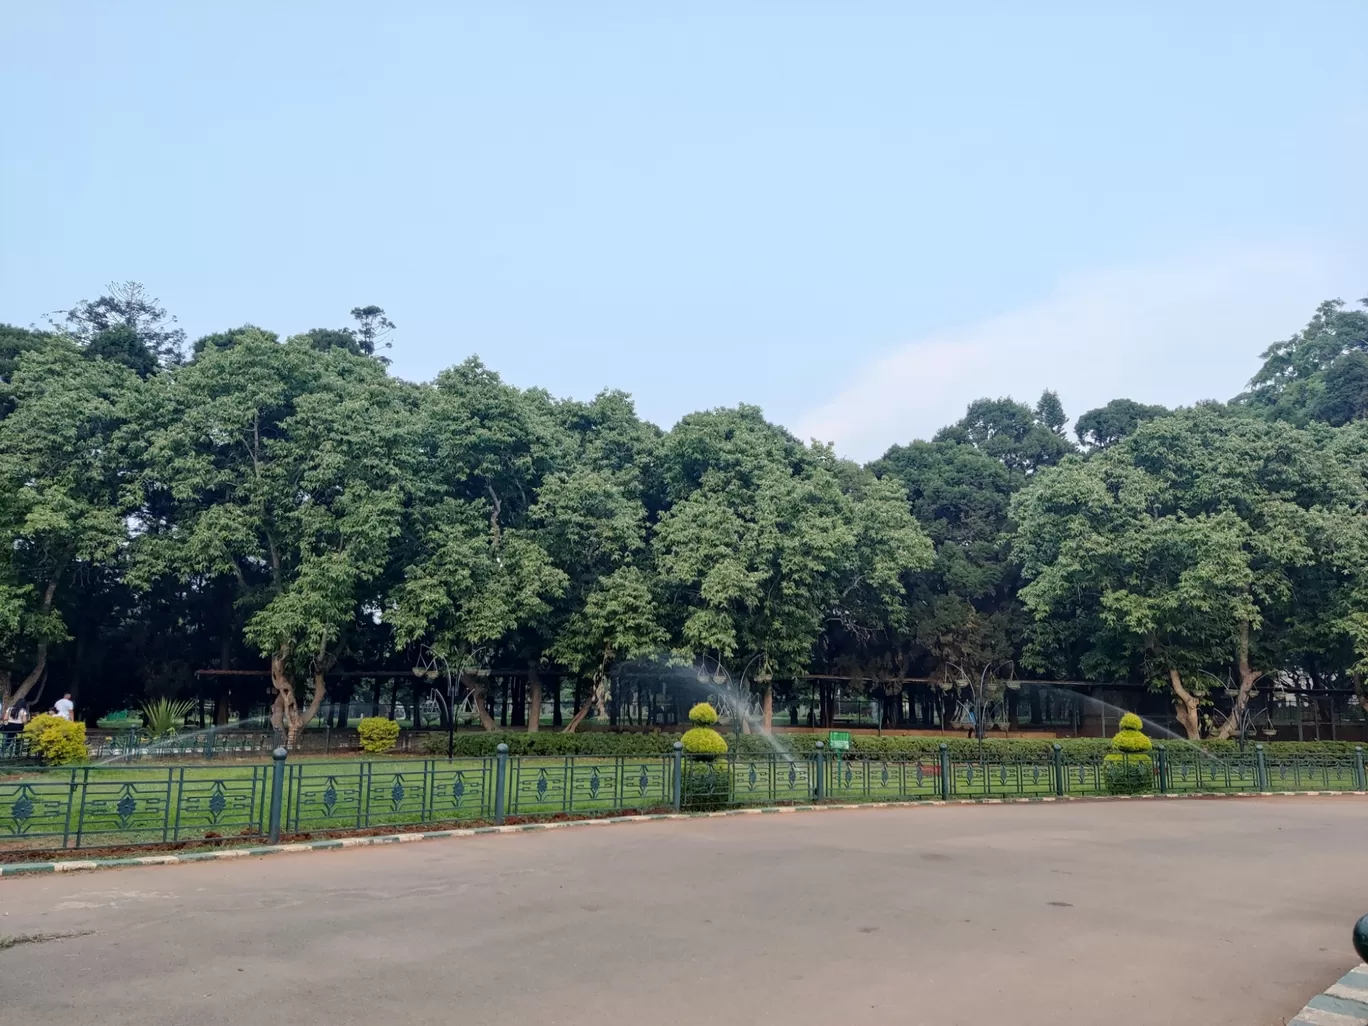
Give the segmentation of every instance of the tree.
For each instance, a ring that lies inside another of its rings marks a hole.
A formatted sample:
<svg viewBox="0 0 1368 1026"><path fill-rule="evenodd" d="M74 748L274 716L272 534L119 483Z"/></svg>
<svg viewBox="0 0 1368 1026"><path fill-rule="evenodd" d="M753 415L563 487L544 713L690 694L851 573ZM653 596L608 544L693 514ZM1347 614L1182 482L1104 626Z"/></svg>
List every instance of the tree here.
<svg viewBox="0 0 1368 1026"><path fill-rule="evenodd" d="M1363 393L1362 356L1368 352L1368 297L1358 303L1365 309L1349 309L1342 300L1323 301L1306 327L1287 340L1270 346L1263 353L1264 364L1249 383L1248 390L1233 401L1237 404L1271 417L1302 424L1314 418L1341 424L1358 415ZM1327 397L1326 392L1333 382L1333 396Z"/></svg>
<svg viewBox="0 0 1368 1026"><path fill-rule="evenodd" d="M1133 433L1143 423L1169 413L1168 409L1160 405L1146 405L1127 399L1116 399L1101 407L1088 411L1079 417L1075 425L1075 432L1080 442L1087 451L1093 451L1110 446Z"/></svg>
<svg viewBox="0 0 1368 1026"><path fill-rule="evenodd" d="M415 496L406 518L398 583L392 588L384 616L401 646L427 639L441 655L465 667L481 649L487 659L515 631L548 615L551 600L565 592L566 575L553 564L526 517L544 474L554 466L562 443L547 399L542 393L522 393L503 382L474 358L439 375L435 387L420 389L419 446L422 458L414 472ZM468 681L482 725L489 731L496 727L487 707L483 677L473 674Z"/></svg>
<svg viewBox="0 0 1368 1026"><path fill-rule="evenodd" d="M407 392L375 363L338 350L320 355L298 339L282 344L265 334L244 334L232 348L205 349L198 360L152 381L139 420L147 437L140 457L145 512L169 508L169 516L143 518L138 549L140 578L146 582L159 574L229 576L237 583L238 603L249 608L246 639L269 660L276 697L271 718L291 744L319 709L325 693L325 679L357 617L378 614L383 575L408 502L415 445ZM301 674L313 679L312 703L301 711Z"/></svg>
<svg viewBox="0 0 1368 1026"><path fill-rule="evenodd" d="M843 488L837 460L828 448L803 446L785 432L766 423L757 408L743 407L687 416L663 442L662 464L673 502L656 527L653 545L663 586L671 596L678 653L693 660L708 655L723 664L736 658L757 660L763 677L805 674L828 617L855 627L858 613L876 609L886 615L891 604L901 603L901 574L922 568L930 559L930 546L910 518L902 489L863 474L862 490Z"/></svg>
<svg viewBox="0 0 1368 1026"><path fill-rule="evenodd" d="M181 361L185 335L157 298L150 296L141 284L131 281L109 284L108 293L94 300L82 301L70 310L48 315L53 327L66 332L93 356L123 363L144 378L159 367L172 366Z"/></svg>
<svg viewBox="0 0 1368 1026"><path fill-rule="evenodd" d="M1038 622L1028 658L1037 668L1080 672L1089 677L1140 675L1171 690L1178 718L1192 739L1200 735L1200 704L1220 671L1231 670L1238 681L1233 713L1221 733L1228 735L1258 680L1289 657L1289 634L1313 592L1297 585L1324 566L1338 566L1344 552L1362 551L1362 481L1328 455L1323 438L1285 425L1267 424L1207 406L1152 421L1121 442L1085 461L1075 458L1042 475L1012 505L1019 527L1015 548L1028 581L1020 596Z"/></svg>
<svg viewBox="0 0 1368 1026"><path fill-rule="evenodd" d="M1066 418L1057 395L1047 389L1034 410L1009 398L979 399L969 405L965 417L955 424L942 429L934 436L934 441L971 445L1002 463L1012 472L1028 475L1043 467L1053 465L1074 449L1062 432Z"/></svg>
<svg viewBox="0 0 1368 1026"><path fill-rule="evenodd" d="M337 329L317 328L296 336L313 349L322 352L334 349L341 349L356 355L370 357L384 365L389 365L389 358L376 354L378 348L390 348L388 337L396 327L388 318L382 308L373 305L351 309L351 315L357 322L357 328L348 327Z"/></svg>
<svg viewBox="0 0 1368 1026"><path fill-rule="evenodd" d="M120 406L137 381L126 369L110 362L87 360L69 340L48 337L18 357L8 381L0 386L0 407L10 411L0 422L0 520L4 533L0 567L0 714L30 694L45 673L51 647L67 637L65 622L56 605L60 592L76 574L118 561L127 537L122 468L114 455L112 440L120 425Z"/></svg>

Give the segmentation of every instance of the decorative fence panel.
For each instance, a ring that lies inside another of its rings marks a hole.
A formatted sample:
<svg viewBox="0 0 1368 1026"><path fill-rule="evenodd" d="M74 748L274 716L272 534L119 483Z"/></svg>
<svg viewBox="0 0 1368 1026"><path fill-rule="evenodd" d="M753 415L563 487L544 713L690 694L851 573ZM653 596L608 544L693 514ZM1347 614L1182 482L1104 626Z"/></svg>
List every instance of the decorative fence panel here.
<svg viewBox="0 0 1368 1026"><path fill-rule="evenodd" d="M1267 756L1262 749L1218 759L1175 744L1130 757L1067 761L1059 750L1042 759L951 759L946 749L939 756L903 759L837 753L686 756L510 756L503 745L498 755L449 760L404 758L278 761L272 765L221 763L172 766L134 762L61 769L21 767L0 778L0 853L162 845L202 846L332 832L504 821L506 816L540 817L662 810L707 811L731 807L836 802L1077 796L1142 792L1207 793L1298 790L1363 791L1366 783L1362 748L1349 756Z"/></svg>

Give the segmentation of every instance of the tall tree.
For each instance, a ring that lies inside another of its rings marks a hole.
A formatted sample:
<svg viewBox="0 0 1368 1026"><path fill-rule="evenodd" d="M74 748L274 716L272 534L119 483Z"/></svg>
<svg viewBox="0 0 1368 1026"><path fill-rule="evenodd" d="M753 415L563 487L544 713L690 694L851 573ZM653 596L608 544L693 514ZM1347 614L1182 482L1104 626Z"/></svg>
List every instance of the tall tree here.
<svg viewBox="0 0 1368 1026"><path fill-rule="evenodd" d="M465 668L479 651L488 664L508 637L523 626L548 615L550 601L564 592L566 579L547 554L527 516L544 475L556 465L563 444L548 399L541 393L524 393L508 385L473 358L440 374L434 387L421 390L419 431L423 458L414 472L417 493L406 523L401 554L401 578L391 592L385 615L400 645L424 641ZM494 730L482 676L472 674L468 680L482 726Z"/></svg>
<svg viewBox="0 0 1368 1026"><path fill-rule="evenodd" d="M407 393L374 362L335 349L321 355L299 339L282 344L265 335L245 335L231 348L206 350L194 362L152 382L143 407L145 509L172 506L171 517L146 521L138 543L142 578L162 573L230 576L238 586L238 602L251 610L246 629L247 640L269 660L275 699L272 722L286 730L290 743L316 714L325 694L325 678L357 617L376 611L392 542L398 534L409 494L415 445ZM301 710L301 675L313 681L312 703Z"/></svg>
<svg viewBox="0 0 1368 1026"><path fill-rule="evenodd" d="M182 360L185 333L156 298L151 296L139 282L110 283L107 293L94 300L82 301L69 310L48 316L52 325L70 335L93 355L125 364L144 378L161 366L173 366Z"/></svg>
<svg viewBox="0 0 1368 1026"><path fill-rule="evenodd" d="M1143 423L1167 414L1167 408L1159 405L1146 405L1125 398L1113 400L1101 407L1088 411L1079 417L1075 424L1075 432L1080 442L1087 451L1093 451L1110 446L1131 434Z"/></svg>
<svg viewBox="0 0 1368 1026"><path fill-rule="evenodd" d="M1200 707L1212 681L1229 672L1237 682L1234 711L1221 733L1228 735L1260 677L1287 660L1290 629L1314 592L1297 586L1321 567L1338 565L1343 553L1361 550L1363 482L1327 454L1323 438L1305 431L1231 415L1218 407L1202 407L1150 422L1123 441L1085 461L1073 459L1042 475L1013 505L1020 527L1015 546L1029 581L1020 595L1040 624L1030 656L1037 667L1101 676L1138 674L1169 689L1179 720L1193 739L1200 733Z"/></svg>
<svg viewBox="0 0 1368 1026"><path fill-rule="evenodd" d="M0 387L0 408L10 410L0 422L0 523L4 544L0 548L0 714L30 694L45 672L51 647L67 637L67 626L57 607L59 595L77 573L117 562L126 541L124 475L111 442L120 426L120 406L137 379L118 363L86 359L74 344L64 338L50 338L19 356L9 377Z"/></svg>
<svg viewBox="0 0 1368 1026"><path fill-rule="evenodd" d="M1358 416L1368 404L1363 385L1363 357L1368 354L1368 297L1358 302L1363 309L1352 309L1340 300L1322 302L1305 328L1286 340L1268 347L1262 354L1264 364L1249 383L1248 390L1234 401L1256 412L1300 424L1312 419L1343 423Z"/></svg>

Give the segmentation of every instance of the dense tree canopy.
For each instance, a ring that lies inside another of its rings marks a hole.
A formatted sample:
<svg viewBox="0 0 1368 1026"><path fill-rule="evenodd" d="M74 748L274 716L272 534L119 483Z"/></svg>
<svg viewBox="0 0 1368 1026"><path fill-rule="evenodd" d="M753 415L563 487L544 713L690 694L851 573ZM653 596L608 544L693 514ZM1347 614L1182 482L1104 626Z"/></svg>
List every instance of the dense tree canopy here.
<svg viewBox="0 0 1368 1026"><path fill-rule="evenodd" d="M695 668L768 716L786 681L817 673L872 689L905 679L961 683L982 673L1145 682L1168 693L1186 730L1227 732L1260 679L1298 677L1320 685L1362 684L1368 660L1368 313L1327 302L1303 332L1266 350L1264 367L1237 399L1174 411L1122 397L1077 418L1073 445L1060 397L1047 390L1032 407L1009 398L981 399L931 440L898 444L865 468L795 438L748 405L691 414L666 432L638 418L629 396L609 390L586 402L512 386L474 357L419 385L394 378L381 355L395 326L379 306L356 306L351 327L314 329L288 338L249 324L204 336L190 345L159 303L132 282L54 318L50 332L0 326L0 697L5 708L56 680L93 712L192 687L196 668L267 668L276 726L295 737L350 669L444 659L486 727L494 727L484 673L517 666L536 709L545 674L579 680L570 728L607 708L631 665Z"/></svg>

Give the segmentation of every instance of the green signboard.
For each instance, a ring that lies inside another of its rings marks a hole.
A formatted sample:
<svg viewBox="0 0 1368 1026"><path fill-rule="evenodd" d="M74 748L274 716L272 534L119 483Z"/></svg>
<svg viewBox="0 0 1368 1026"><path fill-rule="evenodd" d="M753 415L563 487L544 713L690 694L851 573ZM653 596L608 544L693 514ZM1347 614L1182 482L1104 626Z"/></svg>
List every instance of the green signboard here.
<svg viewBox="0 0 1368 1026"><path fill-rule="evenodd" d="M848 751L851 746L851 742L850 733L845 731L830 731L828 738L828 745L831 750L836 751Z"/></svg>

